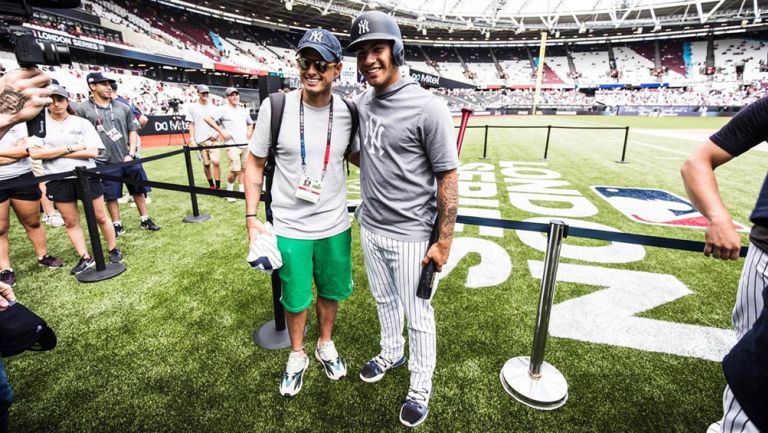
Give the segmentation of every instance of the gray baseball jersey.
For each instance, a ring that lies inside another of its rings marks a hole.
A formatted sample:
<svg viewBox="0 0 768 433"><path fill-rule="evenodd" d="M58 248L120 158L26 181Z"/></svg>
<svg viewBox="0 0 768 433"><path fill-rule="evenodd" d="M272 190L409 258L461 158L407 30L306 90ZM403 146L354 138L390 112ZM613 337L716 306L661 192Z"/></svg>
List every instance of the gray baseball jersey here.
<svg viewBox="0 0 768 433"><path fill-rule="evenodd" d="M359 110L360 124L359 133L361 186L363 202L359 218L360 225L373 232L401 240L428 240L437 210L435 173L451 170L458 167L458 158L450 113L443 100L420 87L412 78L406 77L378 94L372 89L358 96L354 101Z"/></svg>

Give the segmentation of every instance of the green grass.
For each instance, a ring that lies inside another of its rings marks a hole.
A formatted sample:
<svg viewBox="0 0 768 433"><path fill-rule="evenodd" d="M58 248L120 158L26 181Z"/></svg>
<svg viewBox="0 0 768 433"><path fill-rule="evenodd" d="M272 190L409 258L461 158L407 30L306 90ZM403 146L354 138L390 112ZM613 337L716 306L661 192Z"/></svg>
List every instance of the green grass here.
<svg viewBox="0 0 768 433"><path fill-rule="evenodd" d="M11 411L11 432L123 432L402 431L396 415L409 383L407 368L396 370L375 386L357 380L358 369L378 350L378 324L359 249L357 223L353 223L354 294L340 306L334 341L350 365L350 378L332 384L313 361L303 391L291 401L278 396L277 387L288 351L268 351L252 345L253 330L273 317L269 277L250 270L243 261L247 246L243 217L244 203L229 204L218 198L199 196L201 211L213 215L209 222L187 225L180 220L191 212L188 194L158 190L152 192L151 216L164 228L155 234L139 230L136 209L121 206L128 234L118 240L129 270L113 280L87 285L78 283L64 271L45 271L35 264L29 243L15 219L11 225L11 259L18 276L17 297L45 318L57 331L60 346L50 353L27 354L4 360L17 399ZM535 411L515 401L503 391L498 378L500 367L511 357L530 354L539 286L528 270L528 260L543 260L543 254L523 244L515 232L505 231L503 239L481 236L477 227L468 226L456 236L488 239L507 250L514 266L511 277L498 286L480 289L465 288L469 267L478 264L481 256L470 254L442 282L434 300L438 327L438 360L430 417L419 431L678 432L704 431L709 422L719 418L724 381L718 362L552 337L548 342L546 359L562 371L569 382L569 401L554 412ZM700 240L704 231L637 224L626 218L588 189L595 185L656 187L686 196L678 173L685 154L697 146L693 141L642 135L640 129L718 129L723 119L593 117L473 118L471 124L522 125L539 124L631 126L627 164L618 164L624 131L553 130L548 165L600 210L589 219L631 233ZM697 254L648 247L642 262L602 265L564 258L561 262L669 274L687 285L694 294L639 314L654 319L727 328L742 262L717 262ZM511 206L498 161L541 161L545 130L490 130L487 161L482 161L483 130L468 130L461 161L493 163L502 218L520 220L537 216ZM746 224L765 173L766 154L755 150L718 169L721 191L735 219ZM152 180L186 184L182 156L147 163L146 168ZM76 257L62 229L49 229L49 250L73 265ZM559 283L555 303L594 292L600 288L571 283ZM314 342L318 333L313 313L306 343ZM568 239L569 244L600 245L604 242ZM665 150L632 143L651 140ZM195 162L196 182L204 184L199 164ZM145 150L148 156L167 149Z"/></svg>

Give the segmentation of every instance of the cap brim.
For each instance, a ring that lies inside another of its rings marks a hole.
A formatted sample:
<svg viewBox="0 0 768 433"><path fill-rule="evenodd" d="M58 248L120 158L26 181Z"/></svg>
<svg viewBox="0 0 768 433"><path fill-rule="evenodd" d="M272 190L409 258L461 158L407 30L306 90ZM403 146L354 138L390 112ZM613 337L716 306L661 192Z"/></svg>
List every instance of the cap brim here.
<svg viewBox="0 0 768 433"><path fill-rule="evenodd" d="M358 48L357 45L360 43L373 40L391 41L395 41L395 38L392 37L392 35L385 33L369 33L365 35L360 37L351 43L347 46L346 51L352 53L356 52Z"/></svg>
<svg viewBox="0 0 768 433"><path fill-rule="evenodd" d="M55 348L57 344L57 338L54 332L51 328L46 325L42 331L37 341L30 346L27 350L36 351L46 351L51 350Z"/></svg>
<svg viewBox="0 0 768 433"><path fill-rule="evenodd" d="M319 53L323 59L327 62L340 61L340 58L337 58L337 56L325 46L313 43L306 43L298 47L298 53L305 49L312 49Z"/></svg>

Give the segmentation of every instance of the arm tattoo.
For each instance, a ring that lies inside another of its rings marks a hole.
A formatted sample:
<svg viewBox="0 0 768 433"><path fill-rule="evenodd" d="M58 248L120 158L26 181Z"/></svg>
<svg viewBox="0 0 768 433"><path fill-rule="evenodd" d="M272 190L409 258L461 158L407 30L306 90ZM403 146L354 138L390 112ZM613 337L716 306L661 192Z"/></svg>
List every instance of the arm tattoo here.
<svg viewBox="0 0 768 433"><path fill-rule="evenodd" d="M27 97L20 93L13 90L13 88L7 86L0 94L0 114L7 114L14 115L21 111L28 99Z"/></svg>
<svg viewBox="0 0 768 433"><path fill-rule="evenodd" d="M440 217L440 231L439 240L448 240L453 238L454 226L457 218L458 198L458 183L456 170L445 174L442 178L438 180L438 214Z"/></svg>

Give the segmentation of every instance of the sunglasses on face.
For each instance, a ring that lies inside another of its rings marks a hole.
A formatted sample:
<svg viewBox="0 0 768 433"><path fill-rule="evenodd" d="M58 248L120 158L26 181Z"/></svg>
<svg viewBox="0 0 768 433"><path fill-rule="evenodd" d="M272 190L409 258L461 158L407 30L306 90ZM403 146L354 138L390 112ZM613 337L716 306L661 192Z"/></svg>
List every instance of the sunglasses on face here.
<svg viewBox="0 0 768 433"><path fill-rule="evenodd" d="M304 70L308 70L312 64L319 73L325 73L330 66L335 65L335 62L328 62L321 60L313 60L302 57L297 57L297 62L300 69Z"/></svg>

